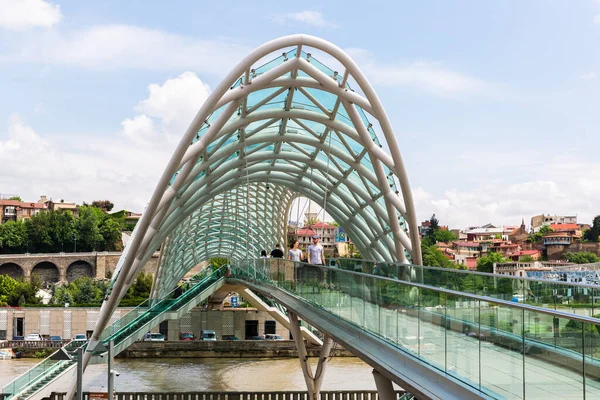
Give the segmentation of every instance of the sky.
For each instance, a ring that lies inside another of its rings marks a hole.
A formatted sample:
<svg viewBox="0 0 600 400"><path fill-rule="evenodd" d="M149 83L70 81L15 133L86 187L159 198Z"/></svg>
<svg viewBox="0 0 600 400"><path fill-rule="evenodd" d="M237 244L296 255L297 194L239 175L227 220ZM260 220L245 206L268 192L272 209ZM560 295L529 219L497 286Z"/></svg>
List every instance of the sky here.
<svg viewBox="0 0 600 400"><path fill-rule="evenodd" d="M40 195L79 202L110 198L117 208L142 212L172 151L205 98L231 68L250 51L270 39L302 32L327 39L347 51L357 62L377 92L391 120L406 167L416 203L419 222L435 213L441 224L459 228L485 224L516 225L536 214L577 214L580 222L589 223L600 211L600 0L460 1L361 1L247 2L222 0L218 2L132 0L99 2L28 0L0 0L0 193L20 195L25 200L37 200Z"/></svg>

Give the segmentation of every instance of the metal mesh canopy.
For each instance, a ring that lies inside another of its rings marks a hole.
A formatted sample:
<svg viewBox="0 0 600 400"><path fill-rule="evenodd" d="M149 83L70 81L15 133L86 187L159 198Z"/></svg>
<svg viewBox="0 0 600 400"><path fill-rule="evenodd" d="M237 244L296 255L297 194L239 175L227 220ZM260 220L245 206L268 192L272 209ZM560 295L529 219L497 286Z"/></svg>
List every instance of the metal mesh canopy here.
<svg viewBox="0 0 600 400"><path fill-rule="evenodd" d="M120 261L111 286L111 297L122 296L151 254L162 245L161 258L155 287L159 294L172 288L189 269L206 259L219 256L233 258L256 257L261 250L286 241L288 215L293 201L300 196L309 198L321 205L350 236L365 259L422 263L413 200L395 136L381 103L362 72L347 54L333 44L312 36L295 35L277 39L260 46L237 65L215 89L199 111L174 153ZM321 63L325 58L339 70L335 71Z"/></svg>

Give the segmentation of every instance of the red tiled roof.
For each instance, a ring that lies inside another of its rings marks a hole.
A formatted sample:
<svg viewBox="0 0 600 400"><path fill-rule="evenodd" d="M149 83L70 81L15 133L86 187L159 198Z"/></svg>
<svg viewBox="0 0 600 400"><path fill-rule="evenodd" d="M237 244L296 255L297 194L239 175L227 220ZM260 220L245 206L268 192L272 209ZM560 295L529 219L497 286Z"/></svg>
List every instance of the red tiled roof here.
<svg viewBox="0 0 600 400"><path fill-rule="evenodd" d="M456 245L460 247L479 247L481 243L477 242L452 242Z"/></svg>
<svg viewBox="0 0 600 400"><path fill-rule="evenodd" d="M336 227L334 226L326 223L320 222L316 222L318 223L311 224L310 227L311 228L328 229L332 229Z"/></svg>
<svg viewBox="0 0 600 400"><path fill-rule="evenodd" d="M15 206L23 208L31 208L42 209L46 209L47 207L44 203L26 202L20 202L17 200L0 200L0 206Z"/></svg>
<svg viewBox="0 0 600 400"><path fill-rule="evenodd" d="M297 235L300 236L311 236L317 234L312 229L306 228L299 228L297 231Z"/></svg>
<svg viewBox="0 0 600 400"><path fill-rule="evenodd" d="M551 224L550 227L553 230L558 232L563 231L579 230L579 227L577 224Z"/></svg>
<svg viewBox="0 0 600 400"><path fill-rule="evenodd" d="M530 255L536 255L540 253L539 250L522 250L514 253L515 256Z"/></svg>

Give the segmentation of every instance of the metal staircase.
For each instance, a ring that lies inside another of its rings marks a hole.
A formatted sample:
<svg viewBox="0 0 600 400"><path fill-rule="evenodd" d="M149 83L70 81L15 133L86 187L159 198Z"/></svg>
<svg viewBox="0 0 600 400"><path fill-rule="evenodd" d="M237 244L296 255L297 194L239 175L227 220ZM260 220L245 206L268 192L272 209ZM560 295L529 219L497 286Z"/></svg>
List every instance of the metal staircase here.
<svg viewBox="0 0 600 400"><path fill-rule="evenodd" d="M115 355L121 352L135 342L143 338L144 334L165 320L170 319L178 319L198 304L207 298L223 284L226 267L214 271L207 266L203 277L195 284L183 293L177 289L166 295L161 300L149 299L106 328L99 340L106 346L112 340L114 344ZM2 394L7 395L4 400L23 400L28 399L77 366L77 349L82 346L87 347L87 343L72 341L40 363L2 388ZM105 359L100 358L100 353L94 352L90 363L104 363ZM59 357L59 351L71 357Z"/></svg>

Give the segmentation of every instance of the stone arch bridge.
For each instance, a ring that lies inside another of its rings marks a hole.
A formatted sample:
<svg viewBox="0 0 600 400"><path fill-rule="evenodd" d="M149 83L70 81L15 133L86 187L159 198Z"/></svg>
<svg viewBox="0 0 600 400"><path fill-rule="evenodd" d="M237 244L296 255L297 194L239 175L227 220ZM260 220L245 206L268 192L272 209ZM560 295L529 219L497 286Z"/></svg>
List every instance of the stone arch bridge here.
<svg viewBox="0 0 600 400"><path fill-rule="evenodd" d="M14 278L23 278L28 281L33 273L38 275L45 284L60 282L71 281L81 276L87 276L99 279L107 278L114 270L121 255L121 252L87 252L85 253L76 253L20 254L0 255L0 275L8 275ZM144 268L145 272L155 273L157 266L159 253L157 251L148 261Z"/></svg>

